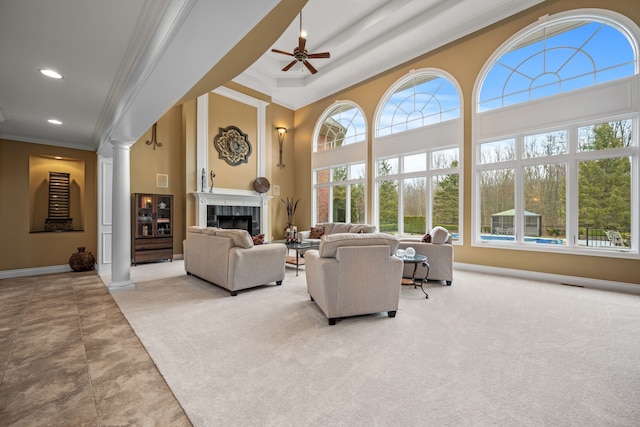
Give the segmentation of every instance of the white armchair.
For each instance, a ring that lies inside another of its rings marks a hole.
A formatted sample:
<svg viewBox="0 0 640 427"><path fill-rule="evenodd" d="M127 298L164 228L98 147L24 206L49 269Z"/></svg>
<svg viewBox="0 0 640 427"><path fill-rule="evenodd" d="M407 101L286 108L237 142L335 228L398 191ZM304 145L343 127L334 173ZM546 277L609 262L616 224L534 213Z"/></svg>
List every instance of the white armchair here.
<svg viewBox="0 0 640 427"><path fill-rule="evenodd" d="M318 250L310 250L305 253L307 288L311 298L328 318L329 325L334 325L339 318L387 311L389 317L395 317L398 308L403 266L403 261L394 256L398 243L397 237L382 233L357 234L351 233L339 233L323 236Z"/></svg>
<svg viewBox="0 0 640 427"><path fill-rule="evenodd" d="M429 268L427 280L445 281L447 286L451 286L453 279L453 248L451 236L447 230L441 227L436 227L431 231L432 243L427 243L423 242L418 238L401 238L399 244L399 248L404 249L411 247L415 248L416 253L427 257L430 268ZM416 270L416 277L424 277L427 272L425 267L419 265ZM411 277L413 272L413 266L406 265L403 273L403 277Z"/></svg>

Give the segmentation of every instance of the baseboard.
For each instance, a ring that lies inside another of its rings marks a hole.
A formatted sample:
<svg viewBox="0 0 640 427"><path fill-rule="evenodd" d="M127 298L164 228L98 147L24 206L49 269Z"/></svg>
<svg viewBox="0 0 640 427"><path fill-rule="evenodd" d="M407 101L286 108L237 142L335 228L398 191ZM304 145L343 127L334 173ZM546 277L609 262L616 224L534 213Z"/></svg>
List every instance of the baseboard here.
<svg viewBox="0 0 640 427"><path fill-rule="evenodd" d="M29 268L9 270L0 271L0 279L1 279L30 276L42 275L59 273L72 271L71 267L67 264L61 265Z"/></svg>
<svg viewBox="0 0 640 427"><path fill-rule="evenodd" d="M580 287L640 295L640 284L635 284L580 277L521 270L455 262L454 267L460 270L504 276L509 276L532 280L536 280Z"/></svg>
<svg viewBox="0 0 640 427"><path fill-rule="evenodd" d="M67 264L63 265L59 265L40 267L28 268L22 269L6 270L0 271L0 279L3 279L19 277L43 275L67 272L72 271L71 267ZM111 275L111 264L107 264L102 266L98 265L95 268L100 276ZM183 254L174 254L174 260L180 260L184 259Z"/></svg>

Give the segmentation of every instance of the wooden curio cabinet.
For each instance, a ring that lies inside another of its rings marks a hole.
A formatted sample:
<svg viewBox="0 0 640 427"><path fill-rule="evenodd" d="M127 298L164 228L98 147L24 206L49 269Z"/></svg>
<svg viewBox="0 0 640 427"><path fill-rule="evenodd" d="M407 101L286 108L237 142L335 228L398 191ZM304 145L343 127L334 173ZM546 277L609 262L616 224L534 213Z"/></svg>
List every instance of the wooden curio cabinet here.
<svg viewBox="0 0 640 427"><path fill-rule="evenodd" d="M142 262L165 260L173 261L173 196L169 195L134 193L132 204L133 208L132 229L132 265Z"/></svg>

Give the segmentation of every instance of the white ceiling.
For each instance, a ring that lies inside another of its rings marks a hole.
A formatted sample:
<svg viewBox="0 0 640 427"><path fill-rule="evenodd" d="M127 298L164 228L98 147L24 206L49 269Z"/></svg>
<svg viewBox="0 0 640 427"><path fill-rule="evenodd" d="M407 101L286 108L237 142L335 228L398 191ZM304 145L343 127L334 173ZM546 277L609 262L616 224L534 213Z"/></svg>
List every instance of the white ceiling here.
<svg viewBox="0 0 640 427"><path fill-rule="evenodd" d="M230 76L236 82L271 96L274 102L293 109L297 109L541 2L536 0L309 0L303 8L302 24L307 33L307 50L311 53L329 51L332 58L310 60L319 73L312 75L298 64L287 72L280 71L293 58L270 52L270 47L290 52L297 44L299 21L296 12L305 0L245 0L223 1L199 0L120 0L98 1L76 0L0 0L0 138L95 150L109 156L110 141L136 141L160 117L195 85L254 27L271 12L279 12L280 22L271 29L276 34L263 37L258 53L248 52L258 60L238 76L239 69ZM61 80L52 80L39 75L38 68L54 68L65 77ZM62 125L47 124L49 118L61 119Z"/></svg>

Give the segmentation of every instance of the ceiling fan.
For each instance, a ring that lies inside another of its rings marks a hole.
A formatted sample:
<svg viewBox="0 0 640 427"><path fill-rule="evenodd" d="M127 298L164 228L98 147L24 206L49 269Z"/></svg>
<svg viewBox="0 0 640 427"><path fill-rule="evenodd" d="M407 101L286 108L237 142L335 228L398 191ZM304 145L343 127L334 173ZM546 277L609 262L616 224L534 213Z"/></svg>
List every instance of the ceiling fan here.
<svg viewBox="0 0 640 427"><path fill-rule="evenodd" d="M302 12L300 12L300 23L299 42L298 46L294 48L293 53L283 51L276 49L272 49L272 52L293 56L295 59L283 68L282 71L287 71L298 62L302 62L311 73L315 74L317 71L307 59L330 58L330 52L314 53L309 54L305 48L306 40L303 36L302 29Z"/></svg>

